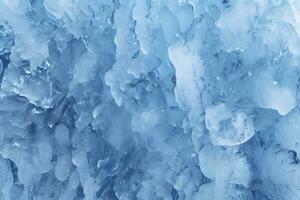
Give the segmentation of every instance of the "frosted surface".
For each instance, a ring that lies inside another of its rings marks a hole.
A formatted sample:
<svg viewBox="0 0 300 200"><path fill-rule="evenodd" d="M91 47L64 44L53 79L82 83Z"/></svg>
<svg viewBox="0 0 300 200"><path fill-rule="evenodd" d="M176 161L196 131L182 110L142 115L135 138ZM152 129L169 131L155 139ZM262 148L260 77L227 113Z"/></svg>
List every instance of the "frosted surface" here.
<svg viewBox="0 0 300 200"><path fill-rule="evenodd" d="M300 200L300 95L300 0L0 0L0 200Z"/></svg>

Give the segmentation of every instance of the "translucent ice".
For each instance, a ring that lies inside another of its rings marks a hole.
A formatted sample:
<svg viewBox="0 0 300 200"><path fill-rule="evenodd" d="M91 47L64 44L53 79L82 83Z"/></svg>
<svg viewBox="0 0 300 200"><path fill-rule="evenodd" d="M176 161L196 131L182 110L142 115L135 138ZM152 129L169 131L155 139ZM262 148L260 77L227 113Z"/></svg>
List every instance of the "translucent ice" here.
<svg viewBox="0 0 300 200"><path fill-rule="evenodd" d="M251 27L254 22L254 19L256 15L256 11L255 4L250 1L246 0L244 1L237 1L233 5L226 9L222 12L220 17L216 23L217 27L221 29L221 38L226 50L232 51L233 50L244 50L248 46L252 39L251 31L252 31ZM239 37L239 39L235 38Z"/></svg>
<svg viewBox="0 0 300 200"><path fill-rule="evenodd" d="M144 200L300 200L300 166L299 162L300 140L299 82L300 76L300 0L292 0L113 0L0 0L0 200Z"/></svg>
<svg viewBox="0 0 300 200"><path fill-rule="evenodd" d="M221 104L207 107L205 115L205 120L206 126L209 131L211 138L213 144L218 145L229 145L227 146L237 145L243 143L252 138L255 133L253 125L252 119L248 117L245 113L241 112L237 112L233 113L224 103Z"/></svg>

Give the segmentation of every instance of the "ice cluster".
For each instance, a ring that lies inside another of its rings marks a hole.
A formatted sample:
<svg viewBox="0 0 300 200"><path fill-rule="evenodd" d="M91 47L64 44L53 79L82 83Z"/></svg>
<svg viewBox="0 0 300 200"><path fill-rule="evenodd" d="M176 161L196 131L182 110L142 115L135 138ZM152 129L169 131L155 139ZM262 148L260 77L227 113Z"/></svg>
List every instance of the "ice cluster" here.
<svg viewBox="0 0 300 200"><path fill-rule="evenodd" d="M0 200L186 200L300 200L300 0L0 0Z"/></svg>

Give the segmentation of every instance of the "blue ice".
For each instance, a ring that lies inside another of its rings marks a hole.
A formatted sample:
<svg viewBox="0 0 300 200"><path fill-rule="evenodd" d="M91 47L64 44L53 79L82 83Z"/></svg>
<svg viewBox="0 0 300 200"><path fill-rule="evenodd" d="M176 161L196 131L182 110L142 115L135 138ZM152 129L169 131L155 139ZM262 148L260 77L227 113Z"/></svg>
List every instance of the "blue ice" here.
<svg viewBox="0 0 300 200"><path fill-rule="evenodd" d="M300 0L0 0L0 200L300 200L300 81Z"/></svg>

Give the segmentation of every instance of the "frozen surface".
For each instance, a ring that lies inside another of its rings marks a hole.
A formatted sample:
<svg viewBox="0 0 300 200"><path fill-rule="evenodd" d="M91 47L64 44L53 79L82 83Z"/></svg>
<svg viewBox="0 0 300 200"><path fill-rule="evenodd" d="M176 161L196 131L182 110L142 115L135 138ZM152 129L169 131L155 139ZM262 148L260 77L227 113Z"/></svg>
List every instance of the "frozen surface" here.
<svg viewBox="0 0 300 200"><path fill-rule="evenodd" d="M299 94L300 76L300 0L0 0L0 200L204 200L300 200L300 98Z"/></svg>

